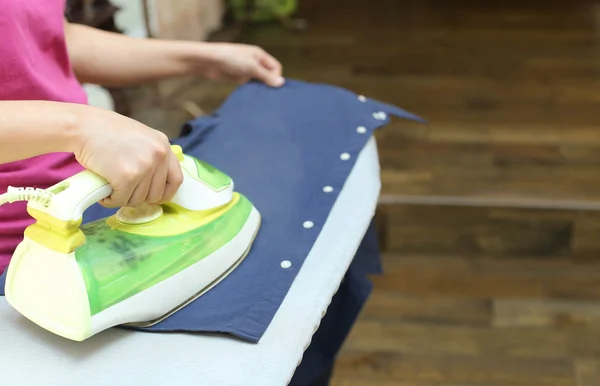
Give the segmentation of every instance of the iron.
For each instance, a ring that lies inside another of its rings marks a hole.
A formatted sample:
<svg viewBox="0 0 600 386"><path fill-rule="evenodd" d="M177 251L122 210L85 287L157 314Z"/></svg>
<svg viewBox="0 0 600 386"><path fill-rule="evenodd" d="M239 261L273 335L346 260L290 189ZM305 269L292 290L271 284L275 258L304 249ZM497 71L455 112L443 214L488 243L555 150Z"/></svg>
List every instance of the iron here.
<svg viewBox="0 0 600 386"><path fill-rule="evenodd" d="M113 216L81 225L84 211L112 193L112 189L105 179L87 169L47 189L11 188L0 199L0 203L26 199L28 213L37 221L25 230L24 238L15 250L7 270L5 296L11 306L32 322L53 333L73 341L82 341L107 329L118 326L148 327L163 320L211 289L237 267L248 253L259 230L261 219L260 213L245 196L235 191L232 179L221 171L204 162L183 153L179 145L171 147L179 159L184 177L182 185L169 203L155 206L143 205L136 208L120 208Z"/></svg>

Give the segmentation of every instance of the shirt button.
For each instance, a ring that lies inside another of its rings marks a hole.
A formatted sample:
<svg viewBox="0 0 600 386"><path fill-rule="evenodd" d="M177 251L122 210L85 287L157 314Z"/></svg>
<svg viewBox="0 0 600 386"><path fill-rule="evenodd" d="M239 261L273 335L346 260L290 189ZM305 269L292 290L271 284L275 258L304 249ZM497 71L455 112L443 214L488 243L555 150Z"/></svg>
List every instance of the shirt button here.
<svg viewBox="0 0 600 386"><path fill-rule="evenodd" d="M375 112L377 113L373 113L373 117L378 120L385 120L387 118L387 114L384 112Z"/></svg>

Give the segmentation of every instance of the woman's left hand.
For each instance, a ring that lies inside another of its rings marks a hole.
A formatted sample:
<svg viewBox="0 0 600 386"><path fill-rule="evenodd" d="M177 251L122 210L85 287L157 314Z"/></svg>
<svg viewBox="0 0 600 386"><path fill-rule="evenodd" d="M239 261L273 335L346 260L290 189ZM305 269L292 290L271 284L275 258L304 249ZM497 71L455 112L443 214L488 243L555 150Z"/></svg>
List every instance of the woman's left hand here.
<svg viewBox="0 0 600 386"><path fill-rule="evenodd" d="M198 72L202 75L210 79L222 81L234 81L240 83L245 83L252 79L255 79L273 87L279 87L283 85L285 80L282 76L282 64L261 48L256 46L243 44L227 43L209 43L206 57L206 61L197 67Z"/></svg>

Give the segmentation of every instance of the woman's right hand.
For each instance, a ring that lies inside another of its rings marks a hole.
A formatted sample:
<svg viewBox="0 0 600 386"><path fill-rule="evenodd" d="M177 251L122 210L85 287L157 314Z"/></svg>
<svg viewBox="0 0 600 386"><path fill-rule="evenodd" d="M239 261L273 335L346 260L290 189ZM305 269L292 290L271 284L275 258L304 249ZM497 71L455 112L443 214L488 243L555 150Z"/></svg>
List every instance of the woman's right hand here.
<svg viewBox="0 0 600 386"><path fill-rule="evenodd" d="M144 203L154 204L166 202L172 199L183 180L181 168L177 158L171 149L169 141L166 135L139 122L114 112L85 105L82 120L78 120L78 129L73 153L80 164L106 179L113 189L112 195L100 202L103 206L112 208L125 206L134 207Z"/></svg>

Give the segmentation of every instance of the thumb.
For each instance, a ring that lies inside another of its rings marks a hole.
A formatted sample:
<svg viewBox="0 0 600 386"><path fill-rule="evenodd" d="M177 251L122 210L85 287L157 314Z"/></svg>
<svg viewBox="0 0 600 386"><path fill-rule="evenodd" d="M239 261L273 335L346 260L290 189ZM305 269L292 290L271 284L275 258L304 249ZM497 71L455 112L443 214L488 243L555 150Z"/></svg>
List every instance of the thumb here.
<svg viewBox="0 0 600 386"><path fill-rule="evenodd" d="M261 81L270 86L275 87L281 87L285 81L283 77L278 75L276 72L269 71L268 69L259 64L257 64L254 70L253 77Z"/></svg>

